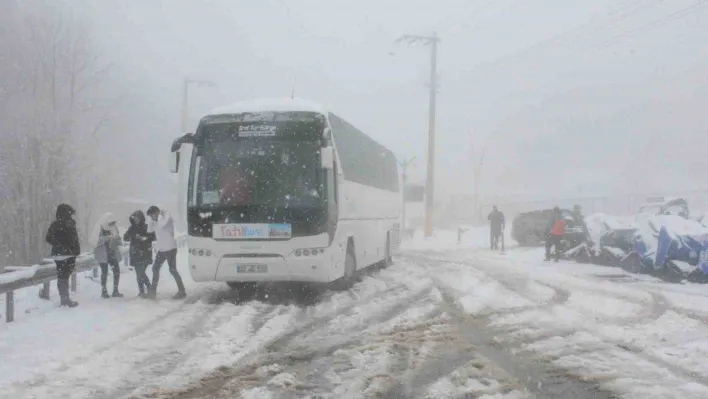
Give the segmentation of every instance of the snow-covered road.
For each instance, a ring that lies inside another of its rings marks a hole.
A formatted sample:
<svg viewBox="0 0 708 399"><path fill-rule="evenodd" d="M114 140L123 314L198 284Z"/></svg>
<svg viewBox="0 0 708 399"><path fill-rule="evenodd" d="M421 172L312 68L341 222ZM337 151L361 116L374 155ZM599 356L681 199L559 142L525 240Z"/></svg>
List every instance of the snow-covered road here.
<svg viewBox="0 0 708 399"><path fill-rule="evenodd" d="M14 323L0 325L0 398L291 398L449 398L476 397L499 398L706 398L708 389L708 291L697 285L671 285L651 278L633 276L617 269L563 262L543 263L541 249L511 248L505 256L485 249L486 231L472 232L462 244L455 243L455 234L441 232L434 240L409 242L403 255L388 269L370 271L348 292L325 292L311 304L302 294L263 292L256 298L240 298L222 285L188 285L190 296L185 303L167 299L174 289L167 274L160 289L165 298L155 302L133 299L131 273L124 280L126 300L100 300L95 283L80 283L79 309L62 309L18 296L29 311ZM179 264L188 277L184 261Z"/></svg>

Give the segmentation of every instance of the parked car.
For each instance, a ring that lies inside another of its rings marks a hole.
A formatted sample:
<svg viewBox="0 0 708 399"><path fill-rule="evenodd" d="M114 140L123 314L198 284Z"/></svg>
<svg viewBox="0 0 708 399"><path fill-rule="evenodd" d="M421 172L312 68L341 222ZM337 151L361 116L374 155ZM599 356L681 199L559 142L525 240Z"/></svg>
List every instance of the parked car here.
<svg viewBox="0 0 708 399"><path fill-rule="evenodd" d="M549 223L553 216L553 209L546 209L519 214L513 219L511 235L513 239L520 245L538 245L545 242L548 231ZM564 247L569 248L578 245L586 240L587 238L581 226L573 219L571 210L563 209L561 211L567 226L563 241L565 241Z"/></svg>
<svg viewBox="0 0 708 399"><path fill-rule="evenodd" d="M664 215L671 215L680 216L686 219L689 219L689 210L687 202L684 198L674 197L665 198L661 197L653 200L644 204L640 207L638 216L645 215L649 216Z"/></svg>

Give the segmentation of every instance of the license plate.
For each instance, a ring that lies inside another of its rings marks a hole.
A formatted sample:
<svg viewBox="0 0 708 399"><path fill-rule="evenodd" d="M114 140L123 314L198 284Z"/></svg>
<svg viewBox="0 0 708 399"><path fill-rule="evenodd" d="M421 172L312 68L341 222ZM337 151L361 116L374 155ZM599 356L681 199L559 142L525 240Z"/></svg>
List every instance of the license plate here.
<svg viewBox="0 0 708 399"><path fill-rule="evenodd" d="M237 265L237 272L240 273L267 273L267 265L257 264L248 264L246 265Z"/></svg>

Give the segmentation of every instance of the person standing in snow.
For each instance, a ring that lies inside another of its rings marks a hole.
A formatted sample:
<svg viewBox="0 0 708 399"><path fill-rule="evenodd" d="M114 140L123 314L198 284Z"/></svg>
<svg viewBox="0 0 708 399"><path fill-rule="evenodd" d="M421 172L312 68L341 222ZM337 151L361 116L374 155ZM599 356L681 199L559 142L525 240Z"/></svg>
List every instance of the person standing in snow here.
<svg viewBox="0 0 708 399"><path fill-rule="evenodd" d="M490 245L492 250L495 250L499 248L499 242L502 234L505 227L505 221L504 214L498 210L497 206L493 206L493 209L488 216L488 218L490 225Z"/></svg>
<svg viewBox="0 0 708 399"><path fill-rule="evenodd" d="M101 272L102 298L106 299L112 297L124 297L118 289L120 278L120 268L119 264L122 259L120 248L122 244L121 238L116 223L116 217L111 213L106 213L100 219L94 228L91 244L94 246L94 255L96 262L100 264ZM109 264L111 266L113 274L113 291L111 296L108 295L107 286L107 277Z"/></svg>
<svg viewBox="0 0 708 399"><path fill-rule="evenodd" d="M150 285L150 281L146 273L147 266L152 263L152 243L156 238L154 233L147 233L148 226L146 222L144 213L140 210L133 212L129 219L130 226L122 238L130 243L129 257L131 266L135 268L136 277L139 290L139 297L147 298Z"/></svg>
<svg viewBox="0 0 708 399"><path fill-rule="evenodd" d="M552 218L549 224L549 232L547 237L545 246L546 250L545 260L550 262L551 256L551 249L553 246L555 253L555 261L558 262L560 257L561 245L561 240L565 233L566 223L561 212L560 208L556 207L553 210Z"/></svg>
<svg viewBox="0 0 708 399"><path fill-rule="evenodd" d="M69 278L75 270L75 264L76 258L80 253L80 245L77 231L76 224L72 217L76 212L69 204L61 204L57 206L56 215L56 220L51 223L45 238L47 243L52 246L51 253L56 265L57 273L57 287L60 297L61 306L67 306L71 308L78 306L78 302L70 300L69 291Z"/></svg>
<svg viewBox="0 0 708 399"><path fill-rule="evenodd" d="M172 299L184 299L186 296L185 288L181 277L176 267L177 243L174 236L174 226L173 219L167 211L161 210L156 206L151 206L147 212L149 218L148 223L148 233L154 233L156 237L157 253L153 267L153 280L149 292L149 297L156 300L156 293L159 280L160 270L163 263L167 261L170 271L178 287L178 292Z"/></svg>

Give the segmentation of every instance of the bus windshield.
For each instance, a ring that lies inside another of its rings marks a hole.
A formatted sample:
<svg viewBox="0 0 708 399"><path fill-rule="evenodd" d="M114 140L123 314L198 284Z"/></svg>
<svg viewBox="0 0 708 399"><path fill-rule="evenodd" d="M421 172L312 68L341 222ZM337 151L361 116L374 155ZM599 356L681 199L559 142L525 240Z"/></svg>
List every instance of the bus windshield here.
<svg viewBox="0 0 708 399"><path fill-rule="evenodd" d="M258 125L238 123L212 125L205 129L194 160L190 182L190 206L203 209L226 208L245 206L264 206L270 208L320 208L324 206L323 194L324 190L319 154L321 144L307 135L301 135L305 140L295 139L295 136L285 137L274 134L277 129L291 129L291 134L294 126L274 125Z"/></svg>

